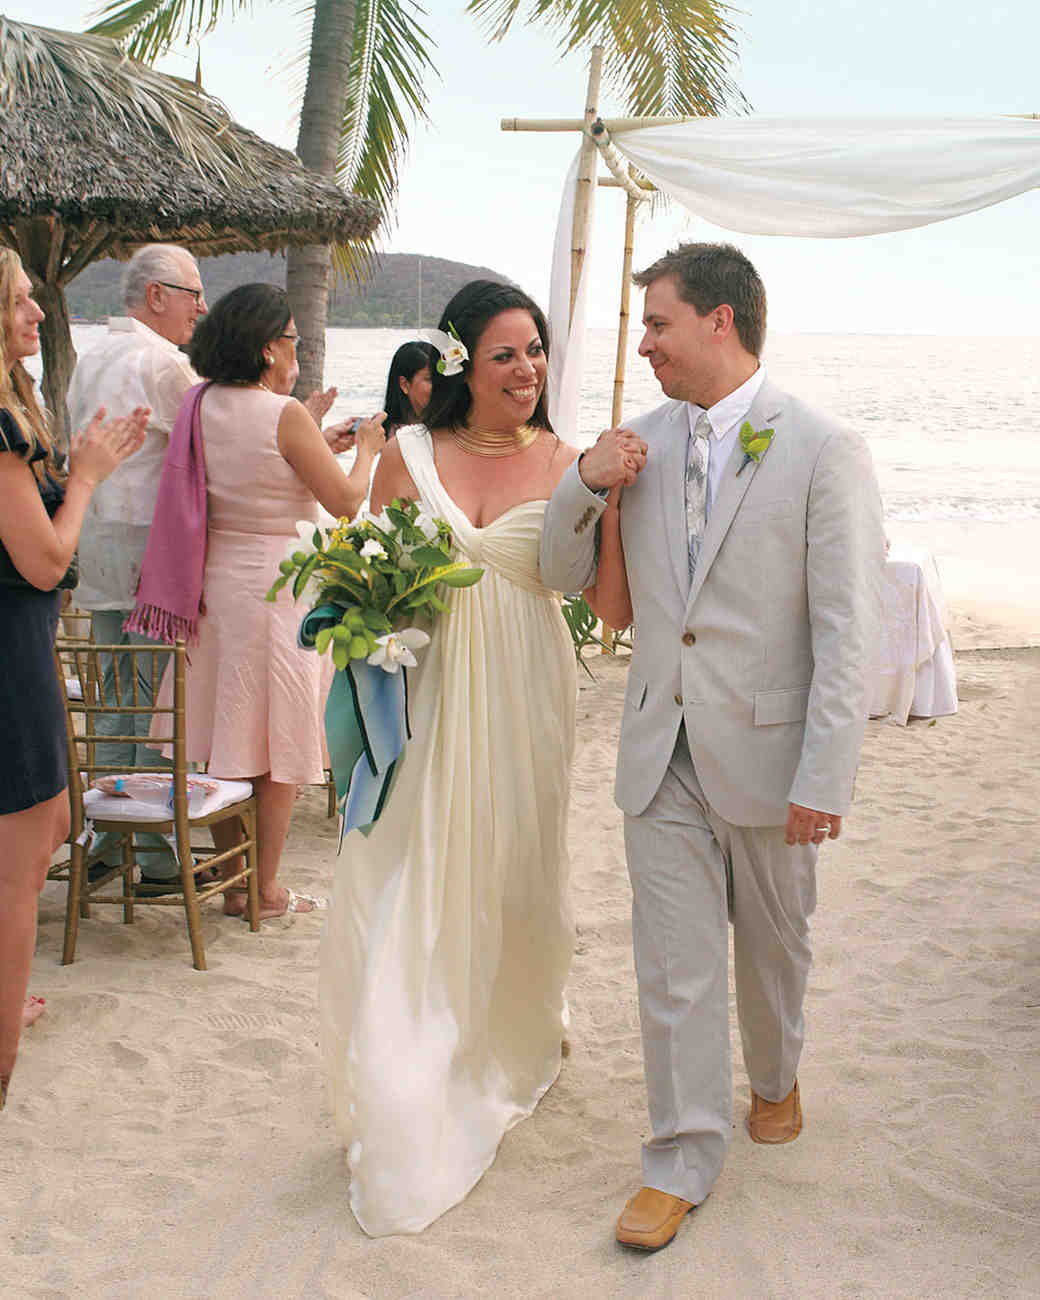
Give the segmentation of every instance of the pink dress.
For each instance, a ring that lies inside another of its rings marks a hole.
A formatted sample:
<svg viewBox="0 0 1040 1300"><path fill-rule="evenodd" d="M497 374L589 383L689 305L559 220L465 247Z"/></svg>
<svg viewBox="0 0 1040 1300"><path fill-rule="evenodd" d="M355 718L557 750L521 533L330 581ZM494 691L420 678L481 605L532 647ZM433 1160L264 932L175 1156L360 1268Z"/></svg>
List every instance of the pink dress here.
<svg viewBox="0 0 1040 1300"><path fill-rule="evenodd" d="M201 423L206 463L209 523L204 589L205 613L200 621L199 644L190 649L187 676L187 758L208 764L208 773L221 778L251 778L268 772L276 783L319 784L325 780L323 711L330 673L322 673L324 662L316 653L297 646L297 631L307 608L284 589L273 603L264 601L300 520L317 520L317 503L277 448L277 425L288 397L257 389L214 384L202 398ZM163 694L172 686L166 679Z"/></svg>

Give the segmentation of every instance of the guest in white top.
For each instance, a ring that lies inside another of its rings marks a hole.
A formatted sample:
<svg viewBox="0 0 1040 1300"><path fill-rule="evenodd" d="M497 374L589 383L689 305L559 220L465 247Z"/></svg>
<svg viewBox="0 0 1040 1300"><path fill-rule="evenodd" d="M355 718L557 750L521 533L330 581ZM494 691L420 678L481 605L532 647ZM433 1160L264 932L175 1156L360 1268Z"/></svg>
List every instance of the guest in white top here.
<svg viewBox="0 0 1040 1300"><path fill-rule="evenodd" d="M98 644L149 643L137 634L123 633L123 624L131 612L159 486L160 474L173 424L185 392L199 381L180 347L190 341L197 319L208 310L195 257L179 246L155 244L138 249L127 265L122 285L126 316L111 318L106 338L79 358L67 396L73 428L81 426L100 407L116 418L139 406L151 408L144 443L137 455L124 463L93 493L79 542L80 582L76 592L76 603L92 612L92 631ZM180 876L176 861L160 835L142 837L156 851L137 854L143 881L159 890ZM147 734L148 718L144 715L108 716L97 723L111 734ZM105 745L98 761L133 767L136 745L118 742ZM104 691L109 699L114 693L110 662L105 668ZM109 846L99 841L95 846L99 857L116 859ZM151 681L140 683L146 701L151 699ZM162 761L150 749L141 761ZM131 683L124 681L120 698L128 698Z"/></svg>

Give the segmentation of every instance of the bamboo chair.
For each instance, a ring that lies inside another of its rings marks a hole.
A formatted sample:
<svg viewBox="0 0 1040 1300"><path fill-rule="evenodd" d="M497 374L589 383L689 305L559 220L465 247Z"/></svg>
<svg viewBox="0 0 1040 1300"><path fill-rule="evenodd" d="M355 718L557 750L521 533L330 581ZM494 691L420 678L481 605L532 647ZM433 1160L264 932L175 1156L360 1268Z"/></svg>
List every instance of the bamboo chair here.
<svg viewBox="0 0 1040 1300"><path fill-rule="evenodd" d="M200 904L228 891L246 893L250 930L259 931L255 797L248 782L223 782L227 789L208 797L202 811L190 813L186 751L185 676L186 654L183 640L173 646L109 645L58 640L56 658L65 696L69 759L70 854L63 965L74 961L81 909L88 916L91 903L122 906L124 923L132 923L136 905L184 907L195 970L207 970L201 930ZM173 766L138 764L129 771L166 774L172 781L172 809L169 818L149 816L136 801L127 800L126 813L118 806L125 801L90 788L98 775L127 773L128 768L97 762L97 745L107 742L140 742L140 736L97 734L97 719L104 715L145 715L168 718L162 734L173 750ZM180 894L151 896L134 883L135 835L147 831L172 836L180 866ZM122 863L91 883L87 869L90 830L113 832L121 838ZM238 817L246 837L230 849L219 853L212 845L192 845L191 831ZM195 876L245 853L246 866L229 878L201 887ZM173 692L172 705L159 706L159 667L165 655L171 655ZM102 695L100 654L113 656L113 700L106 704ZM130 692L120 686L119 657L130 657ZM152 686L152 704L144 703L138 674L142 667ZM65 666L72 664L82 699L66 688ZM118 882L119 893L103 893L112 882Z"/></svg>
<svg viewBox="0 0 1040 1300"><path fill-rule="evenodd" d="M59 675L63 681L66 692L73 698L82 698L82 691L73 654L65 647L71 643L84 643L93 644L93 638L90 612L71 606L59 615L59 629L55 646L59 668ZM48 870L47 877L48 881L69 882L72 862L71 854L63 860L53 863ZM81 747L80 761L93 762L93 746L89 743ZM85 894L81 901L81 916L90 915ZM88 671L93 672L94 664L92 659L88 664ZM89 688L92 694L94 689L92 681ZM88 869L91 862L88 855Z"/></svg>

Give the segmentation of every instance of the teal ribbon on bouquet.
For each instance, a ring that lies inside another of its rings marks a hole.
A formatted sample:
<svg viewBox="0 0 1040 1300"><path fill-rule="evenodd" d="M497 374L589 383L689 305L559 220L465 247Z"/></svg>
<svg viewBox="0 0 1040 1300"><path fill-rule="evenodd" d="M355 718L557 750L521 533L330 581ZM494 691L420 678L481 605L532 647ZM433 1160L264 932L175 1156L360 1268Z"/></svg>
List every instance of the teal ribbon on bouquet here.
<svg viewBox="0 0 1040 1300"><path fill-rule="evenodd" d="M381 815L390 791L397 764L409 735L406 668L390 673L361 659L336 672L325 709L326 738L342 821L341 835L356 828L367 834ZM301 624L298 639L301 646L313 649L318 632L339 623L344 610L336 605L322 604L306 615Z"/></svg>

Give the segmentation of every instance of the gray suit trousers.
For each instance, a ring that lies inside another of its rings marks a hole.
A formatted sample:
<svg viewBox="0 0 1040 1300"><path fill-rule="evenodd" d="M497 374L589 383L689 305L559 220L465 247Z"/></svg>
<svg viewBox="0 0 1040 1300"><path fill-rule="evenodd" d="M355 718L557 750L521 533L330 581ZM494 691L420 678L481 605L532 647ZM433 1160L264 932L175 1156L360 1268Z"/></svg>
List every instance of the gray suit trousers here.
<svg viewBox="0 0 1040 1300"><path fill-rule="evenodd" d="M783 827L738 827L725 821L710 807L695 773L685 733L681 728L673 756L655 797L643 814L625 818L626 851L633 894L633 936L652 1138L643 1147L643 1183L698 1204L706 1198L721 1168L733 1125L728 1006L728 922L732 922L737 1006L745 1064L754 1091L771 1102L784 1098L793 1086L804 1037L803 1003L811 960L808 919L814 911L816 846L786 846Z"/></svg>

